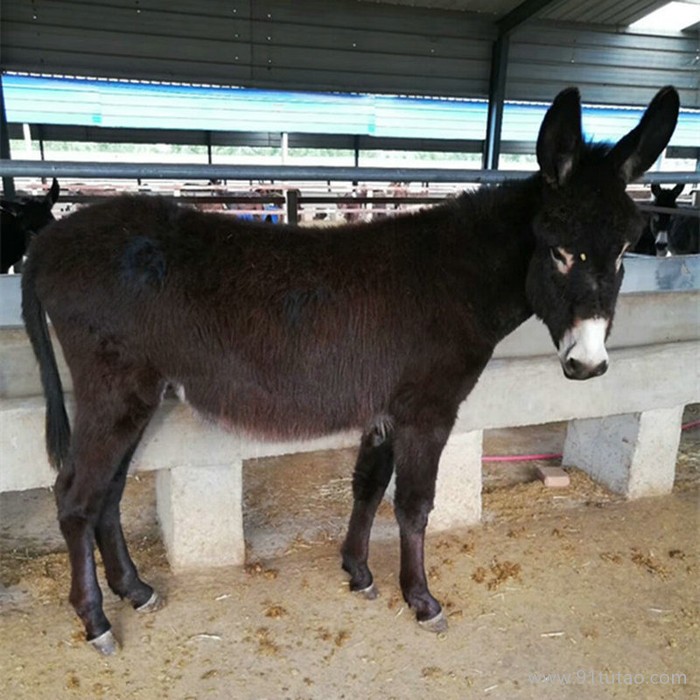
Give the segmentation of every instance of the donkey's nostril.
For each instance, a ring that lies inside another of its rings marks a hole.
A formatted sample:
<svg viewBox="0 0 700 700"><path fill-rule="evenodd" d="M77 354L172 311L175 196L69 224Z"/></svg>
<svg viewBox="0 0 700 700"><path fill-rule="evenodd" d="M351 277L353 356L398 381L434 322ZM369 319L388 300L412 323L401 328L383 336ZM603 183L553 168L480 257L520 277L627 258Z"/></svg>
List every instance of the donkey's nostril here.
<svg viewBox="0 0 700 700"><path fill-rule="evenodd" d="M567 378L572 379L583 380L602 375L608 370L608 361L603 361L594 366L588 365L574 358L568 358L564 365L564 372Z"/></svg>
<svg viewBox="0 0 700 700"><path fill-rule="evenodd" d="M569 358L566 362L566 367L571 370L574 371L580 367L582 363L577 360L573 358Z"/></svg>
<svg viewBox="0 0 700 700"><path fill-rule="evenodd" d="M565 363L564 368L566 375L571 378L579 378L584 369L583 363L573 358L569 358Z"/></svg>

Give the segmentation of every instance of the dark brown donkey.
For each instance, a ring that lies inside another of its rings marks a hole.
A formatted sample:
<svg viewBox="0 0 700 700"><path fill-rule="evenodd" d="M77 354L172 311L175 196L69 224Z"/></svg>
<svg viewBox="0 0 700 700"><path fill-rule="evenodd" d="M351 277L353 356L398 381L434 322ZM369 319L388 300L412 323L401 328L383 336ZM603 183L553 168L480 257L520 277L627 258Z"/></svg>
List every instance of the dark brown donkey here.
<svg viewBox="0 0 700 700"><path fill-rule="evenodd" d="M140 610L155 610L161 602L152 587L141 581L127 550L120 523L119 504L131 455L168 386L174 386L195 410L237 428L273 438L305 438L352 427L365 429L353 480L354 505L342 556L352 590L376 594L367 561L369 536L375 512L393 471L396 475L395 513L400 527L400 586L420 622L433 631L446 628L440 605L428 590L424 568L424 532L433 503L439 459L460 405L474 386L497 343L535 312L547 324L568 378L583 379L602 374L608 368L605 346L622 277L622 252L638 238L643 223L624 186L653 164L673 133L679 105L676 90L667 86L656 95L638 126L613 147L585 145L581 136L579 91L569 88L558 95L543 121L536 148L541 171L530 178L480 190L421 213L320 231L265 225L184 209L156 197L123 197L84 209L56 223L32 243L23 280L23 315L39 363L47 402L47 444L51 463L59 470L55 489L60 526L68 546L72 570L71 602L85 625L88 640L104 654L116 649L96 577L93 544L100 548L110 589ZM72 375L76 407L71 436L45 314L51 319Z"/></svg>

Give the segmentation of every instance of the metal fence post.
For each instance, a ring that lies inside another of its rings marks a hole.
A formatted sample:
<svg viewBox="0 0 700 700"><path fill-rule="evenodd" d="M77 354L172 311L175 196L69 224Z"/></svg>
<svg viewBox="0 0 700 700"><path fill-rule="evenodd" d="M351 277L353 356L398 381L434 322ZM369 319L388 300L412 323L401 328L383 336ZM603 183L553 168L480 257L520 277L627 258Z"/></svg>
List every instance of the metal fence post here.
<svg viewBox="0 0 700 700"><path fill-rule="evenodd" d="M297 225L299 221L299 190L293 189L288 189L286 192L287 218L287 222L290 224Z"/></svg>

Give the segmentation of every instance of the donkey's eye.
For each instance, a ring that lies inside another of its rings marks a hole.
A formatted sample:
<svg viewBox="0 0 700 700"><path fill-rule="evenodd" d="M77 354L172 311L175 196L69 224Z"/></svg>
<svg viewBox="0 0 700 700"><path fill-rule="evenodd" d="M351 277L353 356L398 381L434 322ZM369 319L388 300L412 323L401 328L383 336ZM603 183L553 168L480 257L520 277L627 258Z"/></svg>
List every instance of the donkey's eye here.
<svg viewBox="0 0 700 700"><path fill-rule="evenodd" d="M560 248L556 247L550 247L550 253L554 260L560 263L565 264L567 263L566 257Z"/></svg>
<svg viewBox="0 0 700 700"><path fill-rule="evenodd" d="M567 274L570 270L573 264L573 255L565 249L561 247L550 247L550 254L558 271L562 274Z"/></svg>

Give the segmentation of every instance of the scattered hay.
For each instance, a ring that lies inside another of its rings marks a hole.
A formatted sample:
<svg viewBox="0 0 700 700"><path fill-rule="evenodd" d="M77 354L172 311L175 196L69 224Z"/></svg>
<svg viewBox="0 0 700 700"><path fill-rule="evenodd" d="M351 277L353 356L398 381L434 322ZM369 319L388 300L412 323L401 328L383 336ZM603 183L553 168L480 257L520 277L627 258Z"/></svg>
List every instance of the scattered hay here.
<svg viewBox="0 0 700 700"><path fill-rule="evenodd" d="M487 581L489 573L484 567L479 566L472 575L472 580L479 584L486 582L487 589L491 591L495 590L510 579L520 579L521 567L520 563L515 563L508 561L499 562L498 560L494 560L489 568L492 577Z"/></svg>
<svg viewBox="0 0 700 700"><path fill-rule="evenodd" d="M402 601L402 595L396 591L392 592L387 601L387 608L391 610L395 609Z"/></svg>
<svg viewBox="0 0 700 700"><path fill-rule="evenodd" d="M345 645L345 643L351 638L351 633L344 629L340 630L335 634L325 627L319 627L317 630L317 639L325 642L332 643L339 648Z"/></svg>
<svg viewBox="0 0 700 700"><path fill-rule="evenodd" d="M317 639L324 641L331 641L333 638L333 636L329 629L325 627L319 627L317 631Z"/></svg>
<svg viewBox="0 0 700 700"><path fill-rule="evenodd" d="M631 561L651 574L660 576L664 580L669 577L669 571L660 563L656 559L652 553L646 555L638 550L633 550L631 557Z"/></svg>
<svg viewBox="0 0 700 700"><path fill-rule="evenodd" d="M261 562L254 562L249 564L245 565L244 569L245 573L251 576L260 576L268 580L273 580L277 578L279 574L277 569L266 568Z"/></svg>
<svg viewBox="0 0 700 700"><path fill-rule="evenodd" d="M436 581L440 580L441 576L440 574L440 570L438 566L433 565L429 567L428 572L428 577L430 581Z"/></svg>
<svg viewBox="0 0 700 700"><path fill-rule="evenodd" d="M280 650L279 646L272 640L269 629L265 627L261 627L256 632L256 637L258 644L257 652L262 655L266 655L270 656L278 654Z"/></svg>
<svg viewBox="0 0 700 700"><path fill-rule="evenodd" d="M350 639L351 635L347 630L340 630L336 635L334 639L334 644L335 642L336 647L340 647L344 646L348 639Z"/></svg>
<svg viewBox="0 0 700 700"><path fill-rule="evenodd" d="M587 474L577 469L573 468L568 471L571 483L565 493L560 492L554 493L537 479L524 483L497 485L485 485L482 494L483 509L487 519L501 520L507 518L515 524L507 534L512 538L521 537L525 530L518 522L525 520L529 522L540 515L551 513L555 509L570 508L583 504L602 507L612 503L623 502L623 497L612 493L594 481Z"/></svg>
<svg viewBox="0 0 700 700"><path fill-rule="evenodd" d="M483 567L479 566L472 575L472 580L479 584L483 583L485 581L488 574L487 570Z"/></svg>
<svg viewBox="0 0 700 700"><path fill-rule="evenodd" d="M513 563L509 561L500 562L496 561L489 567L494 576L494 578L487 583L488 590L494 590L507 581L512 578L520 579L521 567L520 563Z"/></svg>
<svg viewBox="0 0 700 700"><path fill-rule="evenodd" d="M279 619L287 615L287 611L282 605L272 604L267 607L264 612L264 615L269 618L275 619Z"/></svg>

